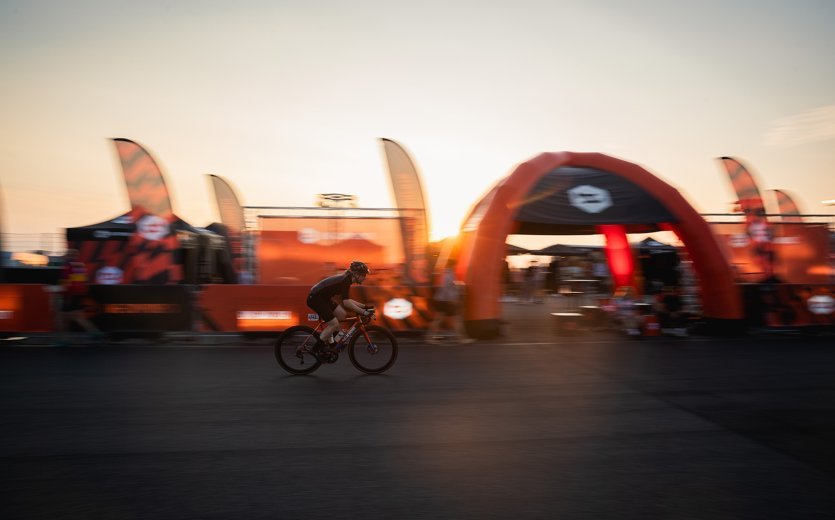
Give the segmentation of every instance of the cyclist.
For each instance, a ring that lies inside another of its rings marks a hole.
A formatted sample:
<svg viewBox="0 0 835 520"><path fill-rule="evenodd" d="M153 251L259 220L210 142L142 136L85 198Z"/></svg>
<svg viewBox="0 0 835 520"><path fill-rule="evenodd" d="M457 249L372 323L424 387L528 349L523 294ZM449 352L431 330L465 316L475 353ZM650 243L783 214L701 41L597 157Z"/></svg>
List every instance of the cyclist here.
<svg viewBox="0 0 835 520"><path fill-rule="evenodd" d="M349 297L349 291L352 284L362 284L370 270L365 263L358 261L353 261L344 273L325 278L313 286L307 299L307 305L316 312L321 320L325 322L325 326L321 331L314 349L319 350L332 350L334 343L333 333L338 330L340 320L344 320L347 314L346 309L363 316L369 316L373 311L369 310L367 305L354 300Z"/></svg>

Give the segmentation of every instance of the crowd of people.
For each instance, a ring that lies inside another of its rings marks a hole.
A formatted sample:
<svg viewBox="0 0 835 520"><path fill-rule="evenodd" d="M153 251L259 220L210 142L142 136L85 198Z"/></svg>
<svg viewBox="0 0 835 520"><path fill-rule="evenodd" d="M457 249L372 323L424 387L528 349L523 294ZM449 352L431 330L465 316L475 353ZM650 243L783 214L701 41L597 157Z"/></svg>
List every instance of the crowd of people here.
<svg viewBox="0 0 835 520"><path fill-rule="evenodd" d="M634 286L614 287L605 257L601 251L593 251L583 256L553 257L549 262L533 259L521 268L513 269L506 261L504 271L504 298L506 302L531 303L543 303L548 298L568 298L581 295L571 300L574 307L598 307L602 309L608 323L629 336L641 336L655 333L676 336L686 336L688 329L700 312L698 292L691 262L678 258L677 252L654 258L641 258L641 264Z"/></svg>
<svg viewBox="0 0 835 520"><path fill-rule="evenodd" d="M570 293L604 294L609 290L611 281L607 264L603 254L595 251L586 256L554 257L548 262L540 262L535 259L530 261L528 265L520 269L512 269L506 260L504 269L504 294L508 299L529 303L543 303L546 296Z"/></svg>

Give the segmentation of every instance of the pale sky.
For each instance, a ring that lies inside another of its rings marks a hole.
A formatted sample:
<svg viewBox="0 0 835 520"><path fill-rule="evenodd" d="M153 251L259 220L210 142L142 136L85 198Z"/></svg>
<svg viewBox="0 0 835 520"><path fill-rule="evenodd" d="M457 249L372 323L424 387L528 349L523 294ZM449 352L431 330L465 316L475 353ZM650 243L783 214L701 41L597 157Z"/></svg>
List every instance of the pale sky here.
<svg viewBox="0 0 835 520"><path fill-rule="evenodd" d="M378 137L394 138L412 154L422 175L435 239L455 233L470 204L519 163L546 151L602 152L640 165L677 188L700 212L726 212L736 197L716 158L731 155L749 166L763 189L787 189L806 213L831 213L820 201L835 198L835 1L768 1L489 1L266 0L262 1L0 1L0 231L7 233L50 233L106 220L130 209L111 137L131 138L147 148L163 168L176 214L198 227L219 220L207 174L218 174L231 182L245 206L312 206L317 192L355 193L362 207L394 206Z"/></svg>

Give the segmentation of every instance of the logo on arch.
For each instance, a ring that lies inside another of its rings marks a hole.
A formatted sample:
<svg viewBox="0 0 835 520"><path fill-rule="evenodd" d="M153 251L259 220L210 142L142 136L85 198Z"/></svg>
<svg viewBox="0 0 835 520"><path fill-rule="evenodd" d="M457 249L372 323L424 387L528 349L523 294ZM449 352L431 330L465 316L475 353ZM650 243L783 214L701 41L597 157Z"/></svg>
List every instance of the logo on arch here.
<svg viewBox="0 0 835 520"><path fill-rule="evenodd" d="M581 185L570 189L567 191L569 199L571 205L585 212L594 214L599 213L612 206L612 200L609 192L604 189L589 185Z"/></svg>

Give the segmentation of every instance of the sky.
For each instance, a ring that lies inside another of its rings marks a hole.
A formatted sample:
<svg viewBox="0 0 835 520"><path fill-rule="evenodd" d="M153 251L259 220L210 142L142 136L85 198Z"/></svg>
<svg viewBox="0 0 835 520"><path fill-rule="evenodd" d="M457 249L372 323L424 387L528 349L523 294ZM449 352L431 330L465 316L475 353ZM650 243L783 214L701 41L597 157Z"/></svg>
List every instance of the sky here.
<svg viewBox="0 0 835 520"><path fill-rule="evenodd" d="M207 174L221 175L231 183L245 206L313 206L319 192L355 194L361 207L394 207L379 137L396 140L411 154L422 176L434 239L455 234L470 205L519 164L545 151L599 152L636 163L672 185L700 212L728 212L736 197L717 157L734 156L748 166L763 189L784 189L793 195L804 213L832 213L821 201L835 198L835 3L828 0L572 1L476 1L276 0L227 2L207 0L77 1L0 0L0 227L4 234L63 233L64 228L93 224L127 212L129 203L111 138L127 138L142 144L157 160L166 179L175 213L197 227L220 221ZM520 245L539 247L554 242L540 236Z"/></svg>

